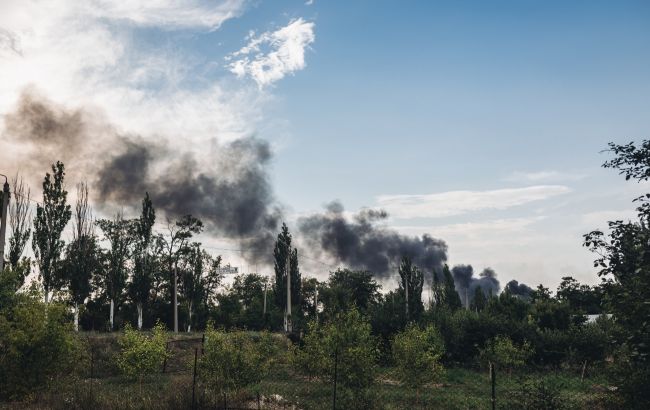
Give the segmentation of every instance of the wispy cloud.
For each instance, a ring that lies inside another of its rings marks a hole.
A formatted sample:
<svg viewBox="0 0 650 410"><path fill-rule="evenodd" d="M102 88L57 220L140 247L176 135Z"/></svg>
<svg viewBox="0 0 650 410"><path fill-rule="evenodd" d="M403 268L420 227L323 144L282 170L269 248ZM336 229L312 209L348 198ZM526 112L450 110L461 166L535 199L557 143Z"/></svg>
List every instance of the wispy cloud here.
<svg viewBox="0 0 650 410"><path fill-rule="evenodd" d="M315 24L300 18L291 21L287 26L274 31L265 32L259 35L250 34L248 44L239 50L226 57L230 71L240 77L250 76L256 82L260 88L270 85L283 78L287 75L305 68L305 50L315 39L314 30Z"/></svg>
<svg viewBox="0 0 650 410"><path fill-rule="evenodd" d="M512 188L482 191L453 191L424 195L382 195L377 198L378 206L388 211L393 218L438 218L459 215L477 211L493 209L502 210L521 205L550 198L570 192L570 188L560 185L540 185L521 188Z"/></svg>
<svg viewBox="0 0 650 410"><path fill-rule="evenodd" d="M193 28L200 27L212 30L219 28L224 21L240 15L247 1L243 0L226 0L222 1L194 0L92 0L87 4L86 11L91 16L115 20L122 20L136 25L147 26L163 26L167 28Z"/></svg>
<svg viewBox="0 0 650 410"><path fill-rule="evenodd" d="M564 172L553 170L541 170L543 171L530 172L516 171L504 178L504 181L515 182L524 182L531 183L550 182L575 181L583 179L587 177L587 175L583 173L578 173Z"/></svg>

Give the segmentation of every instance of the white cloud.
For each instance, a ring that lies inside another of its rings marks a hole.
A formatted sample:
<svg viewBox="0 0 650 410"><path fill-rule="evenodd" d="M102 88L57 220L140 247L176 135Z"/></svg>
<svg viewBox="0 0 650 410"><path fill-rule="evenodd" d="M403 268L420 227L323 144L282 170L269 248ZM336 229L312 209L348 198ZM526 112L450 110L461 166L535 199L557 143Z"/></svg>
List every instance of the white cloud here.
<svg viewBox="0 0 650 410"><path fill-rule="evenodd" d="M382 208L387 210L392 217L399 218L438 218L464 214L477 211L493 209L500 210L550 198L570 192L570 188L560 185L541 185L521 188L513 188L484 191L453 191L424 195L382 195L377 198L378 205Z"/></svg>
<svg viewBox="0 0 650 410"><path fill-rule="evenodd" d="M562 172L554 170L541 170L543 171L531 172L516 171L504 178L505 181L535 183L546 182L569 181L575 181L583 179L587 177L587 175L582 173L576 173Z"/></svg>
<svg viewBox="0 0 650 410"><path fill-rule="evenodd" d="M315 40L314 29L314 23L299 18L292 21L286 26L272 32L265 32L257 36L253 32L249 36L249 41L247 45L226 57L230 71L240 77L250 76L256 82L260 88L270 85L283 78L288 74L304 69L305 65L305 49ZM264 53L263 48L271 50Z"/></svg>
<svg viewBox="0 0 650 410"><path fill-rule="evenodd" d="M88 14L97 18L103 18L115 20L123 20L135 25L148 26L163 26L167 28L192 28L199 27L213 30L219 28L224 21L238 16L243 10L246 0L226 0L217 2L211 1L189 0L93 0L87 4L85 10Z"/></svg>
<svg viewBox="0 0 650 410"><path fill-rule="evenodd" d="M173 137L173 143L200 142L217 137L223 142L253 133L261 117L261 110L269 96L260 94L251 88L234 88L224 86L224 80L216 78L206 79L201 87L190 87L193 71L201 68L189 50L173 50L152 48L138 39L137 26L152 26L164 30L190 28L200 32L217 28L224 21L241 13L245 1L224 0L219 2L194 0L182 1L163 0L126 2L95 0L90 3L73 0L8 0L0 2L0 116L13 110L20 94L26 87L32 87L52 101L75 109L80 107L103 112L109 121L121 132L138 133L147 138ZM0 157L6 163L12 160L10 152L2 151ZM0 119L0 135L4 125Z"/></svg>

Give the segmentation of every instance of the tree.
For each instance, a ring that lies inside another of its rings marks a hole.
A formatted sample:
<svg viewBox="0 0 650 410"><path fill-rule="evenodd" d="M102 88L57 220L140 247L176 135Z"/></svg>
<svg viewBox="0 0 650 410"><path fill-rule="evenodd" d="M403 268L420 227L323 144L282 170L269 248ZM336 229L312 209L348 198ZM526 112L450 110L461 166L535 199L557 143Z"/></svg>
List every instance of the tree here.
<svg viewBox="0 0 650 410"><path fill-rule="evenodd" d="M484 349L481 350L481 357L486 361L493 363L499 367L510 370L524 366L533 354L530 343L526 341L518 347L510 338L503 336L497 336L488 341Z"/></svg>
<svg viewBox="0 0 650 410"><path fill-rule="evenodd" d="M20 259L31 233L31 213L29 209L30 193L30 189L24 184L23 179L16 175L12 180L14 199L10 202L8 211L9 217L9 227L11 232L11 236L9 242L9 260L10 264L14 270L18 269ZM21 282L24 282L25 276L23 276ZM28 274L28 271L23 273Z"/></svg>
<svg viewBox="0 0 650 410"><path fill-rule="evenodd" d="M304 364L306 359L312 361L313 365L308 369L301 365L301 369L315 372L333 383L336 373L338 390L337 395L340 399L340 408L364 408L369 407L369 389L374 382L376 372L377 348L377 341L371 332L371 326L356 309L337 314L331 321L322 325L312 322L304 339L304 344L297 354L309 355L298 361Z"/></svg>
<svg viewBox="0 0 650 410"><path fill-rule="evenodd" d="M151 200L147 191L142 202L142 211L140 217L135 223L135 245L133 255L134 263L133 276L128 289L131 300L136 304L138 317L138 329L142 329L143 317L143 308L149 300L153 282L153 273L152 248L154 244L152 238L152 229L155 222L155 210Z"/></svg>
<svg viewBox="0 0 650 410"><path fill-rule="evenodd" d="M621 220L609 222L609 236L600 230L593 231L585 235L584 245L597 255L594 266L600 268L599 275L603 280L602 286L607 307L623 330L622 336L617 342L629 350L629 368L625 373L625 378L621 380L621 392L629 408L636 408L650 401L650 392L645 385L650 376L650 305L650 249L650 194L646 194L634 200L640 204L637 208L638 221L625 222ZM614 154L614 158L604 163L603 167L617 169L628 180L633 179L639 182L649 181L650 177L650 140L645 140L637 147L633 142L623 145L609 143L609 151Z"/></svg>
<svg viewBox="0 0 650 410"><path fill-rule="evenodd" d="M190 215L185 215L174 223L167 219L167 236L160 235L157 239L160 245L164 250L171 286L173 321L174 332L178 333L178 264L180 257L186 252L190 240L195 234L199 234L203 229L203 224L201 220Z"/></svg>
<svg viewBox="0 0 650 410"><path fill-rule="evenodd" d="M213 258L206 252L200 248L200 243L194 243L188 247L184 255L180 279L180 290L187 306L188 316L187 332L191 332L194 308L201 303L207 303L210 298L213 294L221 281L222 277L218 272L221 261L221 256Z"/></svg>
<svg viewBox="0 0 650 410"><path fill-rule="evenodd" d="M452 311L458 309L462 307L462 303L459 295L455 288L454 280L451 274L451 271L446 263L443 268L444 288L444 306Z"/></svg>
<svg viewBox="0 0 650 410"><path fill-rule="evenodd" d="M425 329L420 329L416 324L411 324L402 332L396 335L392 344L393 357L398 373L400 380L409 387L418 389L423 385L434 381L440 379L444 371L443 367L440 363L444 350L444 343L440 334L434 327L430 326Z"/></svg>
<svg viewBox="0 0 650 410"><path fill-rule="evenodd" d="M325 308L325 313L329 318L333 317L338 313L343 312L355 307L363 314L367 314L372 307L377 304L380 298L379 285L375 280L371 272L365 271L355 271L347 269L338 269L337 271L331 272L326 287L322 288L321 299Z"/></svg>
<svg viewBox="0 0 650 410"><path fill-rule="evenodd" d="M577 280L570 276L562 277L562 281L559 286L556 295L558 300L563 302L569 305L575 314L598 314L602 312L601 304L602 300L601 289L597 286L591 287L587 285L581 285Z"/></svg>
<svg viewBox="0 0 650 410"><path fill-rule="evenodd" d="M288 313L287 302L287 274L289 273L290 277L291 297L291 308L300 306L300 294L301 278L298 263L298 254L296 248L292 248L291 243L292 238L287 226L283 223L281 231L276 240L274 250L274 260L275 282L274 291L276 304L280 310L284 310L286 315ZM290 329L289 323L292 318L287 316L287 323L284 330ZM288 267L291 272L286 272Z"/></svg>
<svg viewBox="0 0 650 410"><path fill-rule="evenodd" d="M134 237L134 221L125 219L121 213L117 213L113 220L103 219L97 221L97 225L99 226L110 246L104 253L103 258L104 260L102 272L102 283L105 292L110 301L109 324L111 332L114 327L114 313L115 305L120 306L122 300L128 277L128 268L127 264L131 255L131 247Z"/></svg>
<svg viewBox="0 0 650 410"><path fill-rule="evenodd" d="M411 260L408 256L403 256L401 262L398 272L400 277L399 288L399 292L403 293L405 297L405 309L407 320L418 320L424 309L424 306L421 298L424 280L422 271L417 266L413 265Z"/></svg>
<svg viewBox="0 0 650 410"><path fill-rule="evenodd" d="M255 339L248 333L239 331L227 332L218 331L211 327L206 330L204 352L201 356L199 364L199 372L201 377L212 391L226 394L238 392L252 384L259 383L269 371L275 349L275 345L272 334L264 332Z"/></svg>
<svg viewBox="0 0 650 410"><path fill-rule="evenodd" d="M83 304L91 292L91 278L101 270L100 251L93 228L91 210L88 203L88 185L81 182L77 187L77 199L74 216L73 240L67 246L65 265L65 278L74 308L74 327L78 332L79 326L79 306Z"/></svg>
<svg viewBox="0 0 650 410"><path fill-rule="evenodd" d="M37 204L37 213L34 222L34 235L32 246L37 263L44 290L45 304L49 303L49 292L62 284L59 276L59 262L65 243L60 237L71 216L71 207L67 203L67 192L64 186L64 163L58 162L52 165L52 174L46 173L43 183L43 204Z"/></svg>
<svg viewBox="0 0 650 410"><path fill-rule="evenodd" d="M474 295L471 307L473 311L479 312L483 310L486 306L487 304L487 299L481 287L482 286L477 286L475 289Z"/></svg>
<svg viewBox="0 0 650 410"><path fill-rule="evenodd" d="M153 328L151 336L147 336L141 332L132 329L128 322L125 328L124 335L118 339L121 350L117 358L117 364L121 371L128 377L132 379L137 379L141 385L144 378L148 375L153 374L158 371L163 364L164 360L168 358L167 343L168 338L166 330L159 321Z"/></svg>

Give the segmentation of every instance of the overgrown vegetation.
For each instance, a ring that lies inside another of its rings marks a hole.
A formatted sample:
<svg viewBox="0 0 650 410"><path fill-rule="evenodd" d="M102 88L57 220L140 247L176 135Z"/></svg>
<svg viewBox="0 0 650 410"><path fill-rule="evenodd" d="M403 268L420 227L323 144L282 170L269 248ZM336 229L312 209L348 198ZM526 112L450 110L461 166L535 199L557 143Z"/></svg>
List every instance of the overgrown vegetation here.
<svg viewBox="0 0 650 410"><path fill-rule="evenodd" d="M221 396L244 402L256 399L294 404L306 408L327 408L336 394L337 408L398 408L448 404L449 408L485 407L488 396L487 363L497 368L501 405L508 408L645 408L650 399L645 385L650 378L650 304L650 193L637 199L638 222L610 221L610 233L595 231L585 235L584 245L595 253L603 282L596 286L583 285L566 275L555 292L541 285L534 289L512 280L500 293L494 292L495 272L486 268L478 278L457 279L469 266L441 267L416 266L408 255L400 255L397 288L384 290L371 271L338 269L323 281L303 275L288 226L282 225L273 250L275 276L271 281L259 274L236 275L230 285L223 285L222 257L210 255L195 239L203 229L203 223L189 214L168 223L165 235L154 231L156 214L148 194L143 199L141 216L132 220L119 213L115 218L91 222L87 185L79 185L74 218L67 202L63 163L56 163L43 181L43 202L37 208L32 241L36 262L21 257L32 230L24 203L15 205L9 263L0 275L0 395L3 400L30 402L60 399L52 388L70 380L72 388L61 392L78 407L86 407L95 400L115 400L114 407L157 407L146 399L148 387L182 382L164 372L173 352L180 354L175 369L180 375L192 375L194 351L198 355L195 405L214 406ZM605 164L632 179L646 182L650 177L650 140L639 145L610 145L615 158ZM84 343L80 331L119 330L117 336L107 336L117 347L104 346L104 355ZM205 331L204 342L182 350L183 340L172 340L165 328ZM128 386L137 379L143 401L128 403L110 395L115 385ZM106 370L99 385L103 391L90 394L100 362ZM72 217L75 229L72 241L66 245L61 234ZM423 302L424 274L431 274L430 300ZM466 399L442 399L447 385ZM25 285L32 266L36 266L40 281ZM168 397L169 403L187 402L187 396ZM271 334L285 329L289 342ZM16 191L30 192L15 181ZM601 315L597 320L587 320L586 314ZM103 236L95 236L95 225Z"/></svg>

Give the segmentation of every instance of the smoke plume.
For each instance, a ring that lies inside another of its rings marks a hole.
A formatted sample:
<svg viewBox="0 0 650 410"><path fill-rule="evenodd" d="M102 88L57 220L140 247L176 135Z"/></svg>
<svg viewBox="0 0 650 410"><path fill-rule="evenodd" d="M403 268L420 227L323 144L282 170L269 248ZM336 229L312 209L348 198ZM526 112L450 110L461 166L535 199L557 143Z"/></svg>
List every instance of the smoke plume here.
<svg viewBox="0 0 650 410"><path fill-rule="evenodd" d="M268 174L272 154L267 142L251 137L220 145L214 140L201 143L198 148L206 153L209 161L201 160L197 152L182 148L173 141L158 138L154 141L137 135L122 135L100 117L86 110L67 110L39 96L32 91L27 91L21 98L15 111L5 116L5 136L24 150L22 167L41 173L51 163L61 159L66 164L69 177L90 181L94 201L105 209L123 206L137 208L146 191L150 193L155 207L171 218L189 214L202 219L207 228L214 234L239 241L251 261L262 261L271 256L272 242L281 218L281 212L274 197Z"/></svg>
<svg viewBox="0 0 650 410"><path fill-rule="evenodd" d="M352 222L345 218L343 206L338 202L332 202L326 206L326 212L301 218L298 222L300 232L309 245L337 261L356 269L366 269L381 277L387 277L388 273L395 272L401 256L409 256L415 265L426 271L439 270L447 258L447 246L445 242L427 235L420 237L407 237L377 224L388 217L387 212L379 210L363 210L352 217Z"/></svg>
<svg viewBox="0 0 650 410"><path fill-rule="evenodd" d="M472 265L456 265L451 270L456 290L459 294L464 304L466 305L472 302L477 287L480 287L484 294L488 296L498 294L500 288L500 284L497 278L496 272L491 268L486 268L475 278Z"/></svg>
<svg viewBox="0 0 650 410"><path fill-rule="evenodd" d="M513 295L519 296L526 299L530 298L533 289L524 283L520 283L516 280L512 280L505 285L504 291L508 292Z"/></svg>

